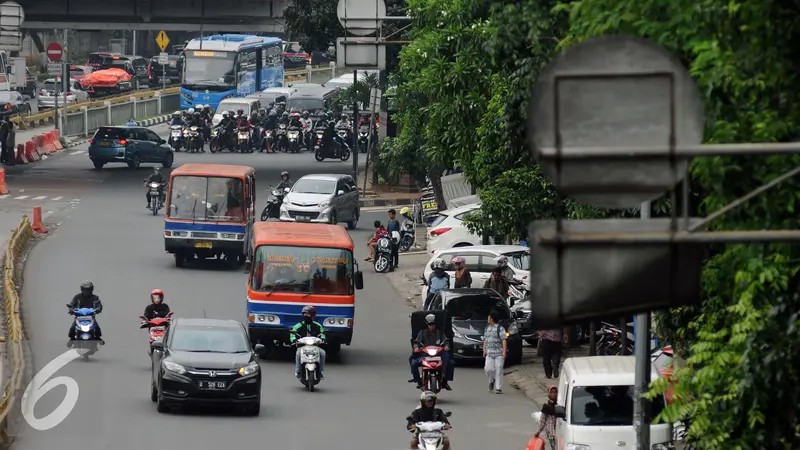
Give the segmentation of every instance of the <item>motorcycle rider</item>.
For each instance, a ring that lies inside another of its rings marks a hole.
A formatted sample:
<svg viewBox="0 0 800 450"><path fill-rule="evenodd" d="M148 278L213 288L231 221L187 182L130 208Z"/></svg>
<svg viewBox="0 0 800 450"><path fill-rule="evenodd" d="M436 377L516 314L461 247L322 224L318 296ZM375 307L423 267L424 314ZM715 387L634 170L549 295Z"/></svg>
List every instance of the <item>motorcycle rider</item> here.
<svg viewBox="0 0 800 450"><path fill-rule="evenodd" d="M182 112L180 111L177 111L173 112L172 117L169 123L170 126L184 126L186 125L182 117Z"/></svg>
<svg viewBox="0 0 800 450"><path fill-rule="evenodd" d="M339 120L336 124L336 128L339 129L346 129L350 130L352 128L352 124L351 123L348 115L344 113L342 113Z"/></svg>
<svg viewBox="0 0 800 450"><path fill-rule="evenodd" d="M81 292L73 297L69 305L70 312L71 310L83 308L94 308L96 314L100 314L103 308L102 303L98 296L94 294L94 286L92 282L87 280L81 283L80 288ZM95 335L101 345L105 344L99 324L95 317ZM68 336L71 341L75 340L76 336L74 321L70 326Z"/></svg>
<svg viewBox="0 0 800 450"><path fill-rule="evenodd" d="M303 321L296 324L290 331L290 342L293 343L299 338L311 336L317 337L324 341L326 339L324 329L321 324L315 321L316 315L316 310L313 306L307 305L302 310ZM324 349L320 348L320 361L319 365L320 371L320 379L324 379L324 371L326 356ZM295 367L295 375L298 380L301 378L300 373L300 362L301 350L299 347L296 352Z"/></svg>
<svg viewBox="0 0 800 450"><path fill-rule="evenodd" d="M495 260L498 269L499 268L502 275L509 283L514 283L515 279L514 277L515 275L514 271L508 265L508 257L504 255L499 255Z"/></svg>
<svg viewBox="0 0 800 450"><path fill-rule="evenodd" d="M369 262L374 260L375 252L375 247L379 239L385 237L390 238L389 234L385 227L381 223L381 222L376 220L373 224L376 230L373 236L367 243L369 250L369 256L364 260Z"/></svg>
<svg viewBox="0 0 800 450"><path fill-rule="evenodd" d="M300 140L299 144L303 145L302 144L304 139L305 134L303 131L303 124L300 113L292 113L290 116L289 130L295 131L299 131L300 136Z"/></svg>
<svg viewBox="0 0 800 450"><path fill-rule="evenodd" d="M290 180L290 174L288 171L284 171L280 173L281 181L281 182L274 188L283 192L285 188L290 188L292 187L292 183Z"/></svg>
<svg viewBox="0 0 800 450"><path fill-rule="evenodd" d="M281 114L280 121L279 119L279 124L283 124L288 126L290 122L290 116L289 112L285 111L284 110Z"/></svg>
<svg viewBox="0 0 800 450"><path fill-rule="evenodd" d="M338 157L341 144L340 144L338 136L335 129L335 124L332 120L328 122L327 126L323 132L322 141L322 146L324 156Z"/></svg>
<svg viewBox="0 0 800 450"><path fill-rule="evenodd" d="M160 289L153 289L150 294L151 302L145 309L143 315L148 321L158 317L161 318L166 318L170 311L169 306L164 301L164 292Z"/></svg>
<svg viewBox="0 0 800 450"><path fill-rule="evenodd" d="M450 275L445 271L446 263L442 258L437 258L432 262L433 270L427 281L428 291L425 302L426 306L428 304L435 294L444 289L448 289L450 286Z"/></svg>
<svg viewBox="0 0 800 450"><path fill-rule="evenodd" d="M163 187L166 183L166 179L163 174L160 173L160 167L155 166L152 173L148 177L145 181L145 186L148 186L146 193L147 205L148 210L151 206L151 199L149 187L148 185L155 182L159 184L159 193L163 198Z"/></svg>
<svg viewBox="0 0 800 450"><path fill-rule="evenodd" d="M450 346L448 338L443 331L437 329L435 315L429 313L425 318L427 328L420 331L414 340L414 351L409 359L413 379L408 382L416 382L418 390L423 388L419 372L419 368L422 362L423 357L420 353L423 348L431 346L444 347L444 351L440 354L444 371L444 378L442 387L447 390L453 390L449 385L449 381L453 379L454 373L454 366L451 362Z"/></svg>
<svg viewBox="0 0 800 450"><path fill-rule="evenodd" d="M452 428L447 417L443 411L436 407L437 396L434 392L426 391L421 393L419 406L410 414L407 426L407 430L416 432L416 427L416 423L423 422L442 422L446 424L443 430L449 430ZM410 443L410 449L415 450L419 448L419 440L417 434L415 433ZM450 442L448 437L443 434L442 439L443 450L450 450Z"/></svg>
<svg viewBox="0 0 800 450"><path fill-rule="evenodd" d="M310 112L305 109L302 113L302 118L300 119L302 126L302 131L303 143L305 147L309 148L311 144L311 134L313 130L313 122L310 116Z"/></svg>

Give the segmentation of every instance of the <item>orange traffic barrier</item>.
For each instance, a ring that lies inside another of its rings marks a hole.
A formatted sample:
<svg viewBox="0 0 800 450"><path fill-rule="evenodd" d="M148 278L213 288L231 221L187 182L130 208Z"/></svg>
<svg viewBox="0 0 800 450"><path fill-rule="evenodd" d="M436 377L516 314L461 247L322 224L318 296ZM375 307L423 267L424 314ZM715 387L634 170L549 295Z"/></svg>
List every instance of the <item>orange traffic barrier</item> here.
<svg viewBox="0 0 800 450"><path fill-rule="evenodd" d="M5 195L9 193L9 190L6 183L5 173L5 169L0 168L0 195Z"/></svg>
<svg viewBox="0 0 800 450"><path fill-rule="evenodd" d="M25 144L17 144L17 151L15 161L18 164L27 164L28 162L26 158L25 148Z"/></svg>
<svg viewBox="0 0 800 450"><path fill-rule="evenodd" d="M34 150L35 160L40 160L42 155L47 153L44 148L45 144L45 139L43 135L38 135L33 138L34 146Z"/></svg>
<svg viewBox="0 0 800 450"><path fill-rule="evenodd" d="M48 232L43 222L42 215L42 210L41 206L35 206L33 212L33 220L32 227L34 231L39 233L43 233L43 234Z"/></svg>
<svg viewBox="0 0 800 450"><path fill-rule="evenodd" d="M545 440L540 437L532 437L528 443L526 447L526 450L545 450Z"/></svg>
<svg viewBox="0 0 800 450"><path fill-rule="evenodd" d="M25 158L27 163L31 163L39 160L38 154L36 150L36 143L32 140L26 142L25 147Z"/></svg>
<svg viewBox="0 0 800 450"><path fill-rule="evenodd" d="M59 130L54 130L52 131L53 135L53 140L54 147L56 151L59 150L64 149L64 148L60 141L60 134Z"/></svg>

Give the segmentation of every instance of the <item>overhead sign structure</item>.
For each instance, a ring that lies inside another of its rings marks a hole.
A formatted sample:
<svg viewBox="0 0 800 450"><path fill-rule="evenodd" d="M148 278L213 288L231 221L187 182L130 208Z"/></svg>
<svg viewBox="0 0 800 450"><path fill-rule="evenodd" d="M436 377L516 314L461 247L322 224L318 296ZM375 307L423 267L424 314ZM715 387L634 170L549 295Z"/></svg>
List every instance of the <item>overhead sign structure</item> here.
<svg viewBox="0 0 800 450"><path fill-rule="evenodd" d="M22 48L22 36L21 27L25 19L25 15L22 7L16 2L10 0L0 4L0 50L13 51L20 51Z"/></svg>
<svg viewBox="0 0 800 450"><path fill-rule="evenodd" d="M155 40L157 44L163 53L165 51L170 41L167 35L164 31L160 31Z"/></svg>
<svg viewBox="0 0 800 450"><path fill-rule="evenodd" d="M62 60L63 56L63 49L60 43L56 42L51 42L46 49L47 56L50 61L54 62L58 62Z"/></svg>

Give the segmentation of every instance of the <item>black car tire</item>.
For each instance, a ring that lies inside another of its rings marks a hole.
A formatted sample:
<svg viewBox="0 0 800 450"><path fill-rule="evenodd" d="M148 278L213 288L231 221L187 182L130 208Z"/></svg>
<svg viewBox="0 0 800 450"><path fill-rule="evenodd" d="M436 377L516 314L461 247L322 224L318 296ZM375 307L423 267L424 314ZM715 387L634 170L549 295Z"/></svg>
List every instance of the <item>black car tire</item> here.
<svg viewBox="0 0 800 450"><path fill-rule="evenodd" d="M161 396L161 395L157 394L156 404L157 410L157 412L161 413L165 413L169 412L169 405L165 402Z"/></svg>
<svg viewBox="0 0 800 450"><path fill-rule="evenodd" d="M156 387L151 382L151 392L150 397L151 401L155 403L156 402L158 401L158 391Z"/></svg>
<svg viewBox="0 0 800 450"><path fill-rule="evenodd" d="M260 414L260 398L259 401L252 404L249 404L243 408L243 413L248 416L259 416Z"/></svg>
<svg viewBox="0 0 800 450"><path fill-rule="evenodd" d="M179 253L175 253L174 256L175 262L175 266L179 268L183 267L184 266L185 258L183 254Z"/></svg>
<svg viewBox="0 0 800 450"><path fill-rule="evenodd" d="M102 169L104 167L105 163L100 161L93 161L94 168L99 170Z"/></svg>
<svg viewBox="0 0 800 450"><path fill-rule="evenodd" d="M171 168L173 164L174 160L174 156L171 152L167 154L167 155L162 163L162 167L167 168Z"/></svg>
<svg viewBox="0 0 800 450"><path fill-rule="evenodd" d="M509 366L512 365L520 364L522 361L522 357L523 353L522 351L522 347L520 344L519 348L515 348L510 356L510 358L508 358L509 362Z"/></svg>
<svg viewBox="0 0 800 450"><path fill-rule="evenodd" d="M357 228L357 225L360 217L360 213L358 209L357 208L354 212L354 216L353 220L352 220L347 223L348 229L353 230Z"/></svg>
<svg viewBox="0 0 800 450"><path fill-rule="evenodd" d="M138 169L141 163L139 158L137 155L133 155L129 161L127 163L130 169Z"/></svg>

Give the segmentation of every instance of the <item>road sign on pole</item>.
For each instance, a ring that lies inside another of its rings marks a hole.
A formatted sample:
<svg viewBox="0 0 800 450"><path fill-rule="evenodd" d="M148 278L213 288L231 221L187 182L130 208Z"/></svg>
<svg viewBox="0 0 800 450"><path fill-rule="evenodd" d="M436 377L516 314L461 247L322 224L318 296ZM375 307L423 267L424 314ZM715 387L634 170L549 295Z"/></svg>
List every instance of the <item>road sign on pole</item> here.
<svg viewBox="0 0 800 450"><path fill-rule="evenodd" d="M61 45L57 42L51 42L46 49L47 56L49 60L53 62L58 62L62 60L63 54L63 49Z"/></svg>
<svg viewBox="0 0 800 450"><path fill-rule="evenodd" d="M165 51L170 41L167 35L164 31L160 31L156 38L156 42L159 47L163 53Z"/></svg>

